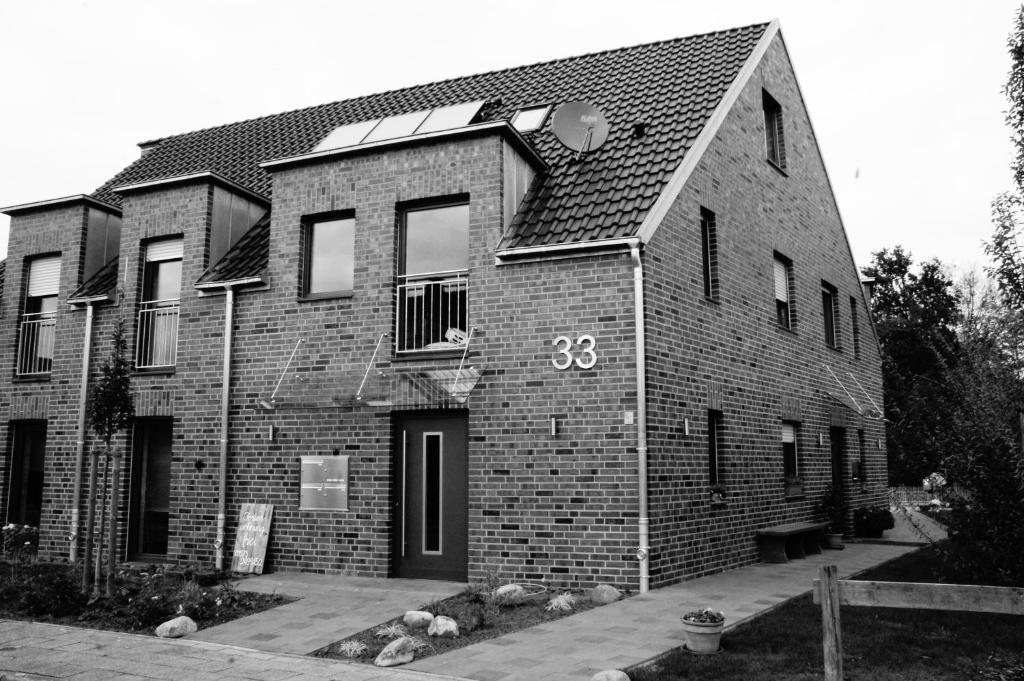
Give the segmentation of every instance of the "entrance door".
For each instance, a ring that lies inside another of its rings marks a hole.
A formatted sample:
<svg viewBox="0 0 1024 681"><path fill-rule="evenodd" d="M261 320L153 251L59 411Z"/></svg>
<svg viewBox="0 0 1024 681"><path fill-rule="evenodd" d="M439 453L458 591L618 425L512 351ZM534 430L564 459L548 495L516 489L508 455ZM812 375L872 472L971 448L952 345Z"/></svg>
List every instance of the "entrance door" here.
<svg viewBox="0 0 1024 681"><path fill-rule="evenodd" d="M466 581L468 560L467 465L467 420L465 415L455 416L399 416L396 426L394 527L393 548L393 574L397 577Z"/></svg>
<svg viewBox="0 0 1024 681"><path fill-rule="evenodd" d="M170 505L170 489L172 442L173 427L171 419L148 419L137 421L134 430L131 478L131 503L129 517L128 555L133 558L166 555Z"/></svg>
<svg viewBox="0 0 1024 681"><path fill-rule="evenodd" d="M36 422L12 422L11 461L11 469L9 488L7 522L29 525L39 527L41 519L44 477L44 463L46 443L46 422Z"/></svg>

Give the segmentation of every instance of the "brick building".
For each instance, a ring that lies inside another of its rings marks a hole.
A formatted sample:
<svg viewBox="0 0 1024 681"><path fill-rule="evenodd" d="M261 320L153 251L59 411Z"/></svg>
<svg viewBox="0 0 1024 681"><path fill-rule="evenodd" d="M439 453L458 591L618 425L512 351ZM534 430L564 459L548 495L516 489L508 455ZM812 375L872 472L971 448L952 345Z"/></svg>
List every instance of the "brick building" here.
<svg viewBox="0 0 1024 681"><path fill-rule="evenodd" d="M1 336L4 521L39 524L44 555L80 558L89 462L101 446L84 425L85 387L107 355L116 321L125 320L134 364L135 424L123 438L120 558L228 566L242 503L274 504L267 569L478 580L490 569L510 578L587 585L603 580L634 588L668 583L756 561L755 529L810 518L828 484L840 487L850 509L883 502L886 476L879 351L862 289L827 176L778 25L770 23L488 73L279 114L143 143L141 157L93 193L10 207L11 239L4 271ZM552 130L552 113L573 100L590 102L609 122L606 142L581 154L561 144Z"/></svg>

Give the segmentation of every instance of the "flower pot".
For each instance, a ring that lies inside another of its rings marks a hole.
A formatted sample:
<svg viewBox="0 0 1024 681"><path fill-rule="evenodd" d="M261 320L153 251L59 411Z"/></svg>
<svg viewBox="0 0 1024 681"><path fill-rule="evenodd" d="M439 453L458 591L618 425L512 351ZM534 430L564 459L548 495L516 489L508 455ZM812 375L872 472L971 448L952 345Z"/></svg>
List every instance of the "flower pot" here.
<svg viewBox="0 0 1024 681"><path fill-rule="evenodd" d="M707 623L682 619L685 644L685 648L689 651L696 654L713 654L720 651L720 640L725 622Z"/></svg>
<svg viewBox="0 0 1024 681"><path fill-rule="evenodd" d="M825 533L823 536L823 544L825 549L844 549L843 539L843 535L839 533Z"/></svg>

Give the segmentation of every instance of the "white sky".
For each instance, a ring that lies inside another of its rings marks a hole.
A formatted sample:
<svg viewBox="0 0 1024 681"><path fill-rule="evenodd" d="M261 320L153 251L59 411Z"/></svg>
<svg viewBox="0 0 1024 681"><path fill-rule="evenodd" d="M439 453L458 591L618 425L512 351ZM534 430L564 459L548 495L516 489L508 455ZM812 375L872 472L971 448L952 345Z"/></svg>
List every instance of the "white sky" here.
<svg viewBox="0 0 1024 681"><path fill-rule="evenodd" d="M742 25L779 17L859 265L867 264L871 251L901 243L919 260L935 257L964 269L986 264L981 242L991 234L990 203L994 195L1011 187L1009 134L1002 120L1006 105L1001 89L1010 65L1005 44L1018 3L1013 0L900 2L799 0L708 1L604 0L569 2L522 0L498 4L484 1L176 0L172 2L101 0L0 0L0 207L90 192L138 156L138 141L435 80ZM0 256L6 253L8 218L0 215Z"/></svg>

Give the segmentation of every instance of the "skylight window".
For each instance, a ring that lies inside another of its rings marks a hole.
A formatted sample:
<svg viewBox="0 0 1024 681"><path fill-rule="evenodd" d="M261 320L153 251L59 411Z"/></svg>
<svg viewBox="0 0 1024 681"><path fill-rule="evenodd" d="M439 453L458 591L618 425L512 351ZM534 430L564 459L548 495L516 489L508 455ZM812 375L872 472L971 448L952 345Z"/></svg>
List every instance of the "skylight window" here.
<svg viewBox="0 0 1024 681"><path fill-rule="evenodd" d="M313 150L315 152L341 148L367 143L401 138L421 134L460 128L469 125L484 103L483 101L474 101L369 120L340 126L327 135Z"/></svg>
<svg viewBox="0 0 1024 681"><path fill-rule="evenodd" d="M320 151L356 145L360 143L367 135L381 120L380 118L341 126L335 129L316 146L312 151Z"/></svg>
<svg viewBox="0 0 1024 681"><path fill-rule="evenodd" d="M551 108L550 105L539 106L521 109L513 116L512 125L521 132L529 132L540 128L544 123Z"/></svg>

